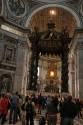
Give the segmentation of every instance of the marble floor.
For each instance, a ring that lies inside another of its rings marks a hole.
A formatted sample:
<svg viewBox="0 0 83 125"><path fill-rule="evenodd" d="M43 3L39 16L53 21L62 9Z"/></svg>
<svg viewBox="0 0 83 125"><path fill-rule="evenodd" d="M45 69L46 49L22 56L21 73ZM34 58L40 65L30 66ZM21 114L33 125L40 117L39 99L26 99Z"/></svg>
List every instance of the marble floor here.
<svg viewBox="0 0 83 125"><path fill-rule="evenodd" d="M77 117L74 121L74 125L83 125L83 119L78 119ZM34 125L39 125L39 119L37 117L34 121ZM19 121L14 125L22 125L22 123L23 122ZM57 123L57 125L60 125L60 118L58 118ZM5 123L5 125L9 125L8 123ZM10 125L13 125L11 123Z"/></svg>
<svg viewBox="0 0 83 125"><path fill-rule="evenodd" d="M80 119L76 118L75 117L74 124L75 125L83 125L83 118ZM41 116L42 115L37 113L34 121L34 125L39 125L39 120ZM60 125L60 114L58 112L57 117L57 125ZM21 121L19 121L14 125L23 125ZM9 125L8 122L8 120L7 121L4 125ZM9 124L11 125L13 124ZM8 119L8 116L7 118ZM24 116L24 118L25 118L25 117Z"/></svg>

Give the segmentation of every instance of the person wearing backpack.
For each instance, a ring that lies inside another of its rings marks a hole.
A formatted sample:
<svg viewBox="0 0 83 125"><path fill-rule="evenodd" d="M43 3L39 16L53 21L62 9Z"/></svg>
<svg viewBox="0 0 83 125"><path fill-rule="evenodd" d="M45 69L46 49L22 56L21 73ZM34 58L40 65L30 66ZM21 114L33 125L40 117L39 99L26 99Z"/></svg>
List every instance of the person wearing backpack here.
<svg viewBox="0 0 83 125"><path fill-rule="evenodd" d="M57 123L57 117L58 109L57 108L58 104L58 100L57 96L53 97L52 96L50 103L47 104L47 125L56 125Z"/></svg>
<svg viewBox="0 0 83 125"><path fill-rule="evenodd" d="M29 125L30 122L30 125L34 125L34 121L35 109L33 102L32 103L31 98L29 98L26 103L26 108L25 106L26 114L26 125Z"/></svg>

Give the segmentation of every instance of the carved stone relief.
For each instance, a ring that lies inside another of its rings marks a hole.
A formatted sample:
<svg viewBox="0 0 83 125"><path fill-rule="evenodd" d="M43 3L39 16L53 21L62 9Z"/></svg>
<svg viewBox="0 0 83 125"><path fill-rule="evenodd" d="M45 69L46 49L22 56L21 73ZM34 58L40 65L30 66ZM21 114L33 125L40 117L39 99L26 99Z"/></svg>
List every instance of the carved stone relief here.
<svg viewBox="0 0 83 125"><path fill-rule="evenodd" d="M17 17L24 16L26 10L26 6L24 1L22 0L7 0L7 6L9 10L9 12L13 14L13 16L19 16Z"/></svg>
<svg viewBox="0 0 83 125"><path fill-rule="evenodd" d="M32 8L37 8L35 7L40 5L40 3L38 2L36 2L32 0L6 0L6 5L4 0L4 9L5 7L4 12L5 14L4 15L6 19L20 26L24 27L25 22L26 18L28 18L29 13L33 11L30 11L34 9Z"/></svg>

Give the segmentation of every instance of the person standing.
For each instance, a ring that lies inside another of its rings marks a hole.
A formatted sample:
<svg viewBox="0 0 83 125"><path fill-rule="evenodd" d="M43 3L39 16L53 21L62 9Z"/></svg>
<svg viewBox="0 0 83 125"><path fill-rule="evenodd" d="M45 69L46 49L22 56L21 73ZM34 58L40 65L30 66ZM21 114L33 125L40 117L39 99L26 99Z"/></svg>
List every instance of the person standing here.
<svg viewBox="0 0 83 125"><path fill-rule="evenodd" d="M62 105L60 110L61 120L61 124L59 125L74 125L74 119L77 114L77 109L76 104L72 101L72 97L70 96L68 96L68 98L64 100L64 101Z"/></svg>
<svg viewBox="0 0 83 125"><path fill-rule="evenodd" d="M0 100L0 113L1 125L5 123L7 114L8 112L9 100L6 94L3 94L1 99Z"/></svg>
<svg viewBox="0 0 83 125"><path fill-rule="evenodd" d="M32 98L28 98L28 100L27 100L25 108L26 112L26 125L29 125L29 123L30 121L30 125L35 125L34 124L34 121L35 109L34 105L31 99Z"/></svg>
<svg viewBox="0 0 83 125"><path fill-rule="evenodd" d="M57 111L58 102L58 98L56 97L52 97L52 98L51 102L47 104L47 125L56 125L57 121L57 116L58 110Z"/></svg>
<svg viewBox="0 0 83 125"><path fill-rule="evenodd" d="M18 92L14 93L16 94L13 94L10 100L10 109L9 120L9 124L13 123L14 125L17 121L18 113L19 99Z"/></svg>

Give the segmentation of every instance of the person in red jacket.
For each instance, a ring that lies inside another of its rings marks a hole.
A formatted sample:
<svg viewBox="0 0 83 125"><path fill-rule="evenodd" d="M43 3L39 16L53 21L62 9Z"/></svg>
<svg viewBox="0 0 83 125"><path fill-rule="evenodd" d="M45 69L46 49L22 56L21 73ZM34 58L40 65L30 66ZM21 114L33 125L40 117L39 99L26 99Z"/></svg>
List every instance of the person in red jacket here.
<svg viewBox="0 0 83 125"><path fill-rule="evenodd" d="M0 116L1 124L5 124L4 123L6 119L7 114L9 105L9 100L7 96L8 95L3 94L1 99L0 100Z"/></svg>

